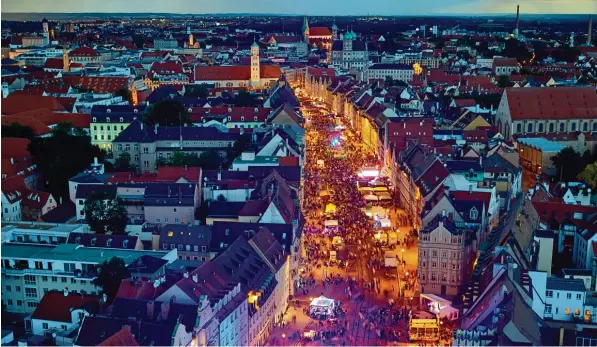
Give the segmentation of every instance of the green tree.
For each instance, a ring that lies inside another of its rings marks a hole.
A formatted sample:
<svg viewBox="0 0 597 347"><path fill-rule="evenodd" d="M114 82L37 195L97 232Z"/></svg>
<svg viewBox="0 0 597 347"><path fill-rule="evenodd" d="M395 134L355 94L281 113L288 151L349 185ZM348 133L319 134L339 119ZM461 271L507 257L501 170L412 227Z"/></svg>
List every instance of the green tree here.
<svg viewBox="0 0 597 347"><path fill-rule="evenodd" d="M587 165L583 170L577 177L583 180L588 183L587 184L593 188L597 188L597 162Z"/></svg>
<svg viewBox="0 0 597 347"><path fill-rule="evenodd" d="M164 100L151 105L144 110L143 117L145 123L151 126L158 124L161 126L177 126L186 124L192 126L192 121L188 113L183 104L175 100Z"/></svg>
<svg viewBox="0 0 597 347"><path fill-rule="evenodd" d="M132 104L132 95L131 91L127 88L120 88L115 94L116 96L120 96L125 100Z"/></svg>
<svg viewBox="0 0 597 347"><path fill-rule="evenodd" d="M10 125L1 127L1 138L22 138L33 139L35 136L32 128L28 126L24 126L15 122Z"/></svg>
<svg viewBox="0 0 597 347"><path fill-rule="evenodd" d="M100 266L98 275L94 282L95 285L102 288L103 292L108 296L108 301L111 302L116 296L122 280L130 278L130 273L123 259L118 257L111 257L109 261L104 261Z"/></svg>
<svg viewBox="0 0 597 347"><path fill-rule="evenodd" d="M235 106L238 107L251 107L255 106L256 102L256 100L252 94L246 91L242 90L241 90L235 99Z"/></svg>
<svg viewBox="0 0 597 347"><path fill-rule="evenodd" d="M59 197L68 198L69 194L68 180L88 167L93 162L93 158L97 157L102 160L105 156L105 152L95 146L91 145L90 138L83 130L74 128L69 123L60 123L52 130L52 136L40 138L40 137L33 138L28 148L39 171L43 179L45 191L47 191L57 198Z"/></svg>
<svg viewBox="0 0 597 347"><path fill-rule="evenodd" d="M85 202L84 208L83 210L88 224L95 233L102 234L124 235L126 233L125 229L128 221L127 210L121 200L121 199L110 196L104 192L100 191L93 193Z"/></svg>
<svg viewBox="0 0 597 347"><path fill-rule="evenodd" d="M498 83L499 87L504 88L508 87L509 83L510 85L510 80L509 76L503 75L501 76L499 76L499 78Z"/></svg>
<svg viewBox="0 0 597 347"><path fill-rule="evenodd" d="M227 199L223 194L219 194L217 197L217 201L223 202L227 201Z"/></svg>
<svg viewBox="0 0 597 347"><path fill-rule="evenodd" d="M128 152L124 152L119 155L119 156L115 163L115 169L119 171L130 171L134 169L130 164L131 157L129 153Z"/></svg>
<svg viewBox="0 0 597 347"><path fill-rule="evenodd" d="M215 170L220 169L223 163L222 157L214 150L207 150L209 151L202 152L198 158L199 164L203 170Z"/></svg>
<svg viewBox="0 0 597 347"><path fill-rule="evenodd" d="M189 85L185 87L185 92L184 96L186 97L197 98L206 98L209 96L209 92L207 88L203 85L195 86L191 86Z"/></svg>
<svg viewBox="0 0 597 347"><path fill-rule="evenodd" d="M250 149L251 145L251 136L245 133L239 136L233 145L227 153L228 165L230 165L234 159L241 155L243 151Z"/></svg>
<svg viewBox="0 0 597 347"><path fill-rule="evenodd" d="M551 158L553 163L556 168L556 175L559 180L561 176L561 181L566 182L574 181L579 174L584 168L585 164L584 164L582 156L571 147L567 147L561 151Z"/></svg>

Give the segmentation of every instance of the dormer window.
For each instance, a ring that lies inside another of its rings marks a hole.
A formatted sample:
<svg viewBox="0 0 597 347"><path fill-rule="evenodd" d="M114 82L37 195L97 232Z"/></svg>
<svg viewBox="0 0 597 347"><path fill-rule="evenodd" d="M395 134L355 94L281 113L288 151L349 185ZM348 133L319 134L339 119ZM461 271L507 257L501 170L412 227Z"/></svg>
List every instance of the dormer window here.
<svg viewBox="0 0 597 347"><path fill-rule="evenodd" d="M245 120L244 116L241 116L241 121L244 121Z"/></svg>
<svg viewBox="0 0 597 347"><path fill-rule="evenodd" d="M258 121L258 120L257 116L254 116L254 121Z"/></svg>
<svg viewBox="0 0 597 347"><path fill-rule="evenodd" d="M228 121L231 121L231 116L229 116L227 117Z"/></svg>
<svg viewBox="0 0 597 347"><path fill-rule="evenodd" d="M96 238L92 238L91 241L91 246L95 246L96 242Z"/></svg>
<svg viewBox="0 0 597 347"><path fill-rule="evenodd" d="M96 121L97 123L97 121L96 117L93 117L92 121L95 123Z"/></svg>
<svg viewBox="0 0 597 347"><path fill-rule="evenodd" d="M470 219L472 220L476 220L478 217L478 212L476 208L474 206L470 211Z"/></svg>
<svg viewBox="0 0 597 347"><path fill-rule="evenodd" d="M123 117L120 117L120 122L122 123L124 121Z"/></svg>
<svg viewBox="0 0 597 347"><path fill-rule="evenodd" d="M110 122L110 118L108 116L106 119L106 122Z"/></svg>
<svg viewBox="0 0 597 347"><path fill-rule="evenodd" d="M128 246L128 240L124 240L123 243L123 248L127 248Z"/></svg>
<svg viewBox="0 0 597 347"><path fill-rule="evenodd" d="M107 248L108 247L111 247L112 241L112 239L108 239L106 243Z"/></svg>

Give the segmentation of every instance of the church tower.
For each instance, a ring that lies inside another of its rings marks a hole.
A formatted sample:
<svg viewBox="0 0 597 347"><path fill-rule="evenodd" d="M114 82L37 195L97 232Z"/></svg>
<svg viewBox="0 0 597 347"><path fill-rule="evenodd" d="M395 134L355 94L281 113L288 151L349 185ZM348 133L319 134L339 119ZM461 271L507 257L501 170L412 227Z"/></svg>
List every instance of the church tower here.
<svg viewBox="0 0 597 347"><path fill-rule="evenodd" d="M305 15L304 23L302 29L303 36L304 40L308 45L309 42L309 29L308 20L306 16Z"/></svg>
<svg viewBox="0 0 597 347"><path fill-rule="evenodd" d="M49 24L48 20L44 17L42 20L43 37L45 38L49 38Z"/></svg>
<svg viewBox="0 0 597 347"><path fill-rule="evenodd" d="M192 34L190 25L187 25L188 44L189 47L193 47L194 45L194 39L193 34Z"/></svg>
<svg viewBox="0 0 597 347"><path fill-rule="evenodd" d="M63 62L63 71L66 72L70 72L70 61L68 52L67 45L64 45L63 48L63 54L62 58Z"/></svg>
<svg viewBox="0 0 597 347"><path fill-rule="evenodd" d="M338 38L338 28L335 22L335 18L332 27L332 40L337 40Z"/></svg>
<svg viewBox="0 0 597 347"><path fill-rule="evenodd" d="M256 87L260 86L260 64L259 49L259 45L255 42L254 42L251 47L251 77L250 82L251 86Z"/></svg>

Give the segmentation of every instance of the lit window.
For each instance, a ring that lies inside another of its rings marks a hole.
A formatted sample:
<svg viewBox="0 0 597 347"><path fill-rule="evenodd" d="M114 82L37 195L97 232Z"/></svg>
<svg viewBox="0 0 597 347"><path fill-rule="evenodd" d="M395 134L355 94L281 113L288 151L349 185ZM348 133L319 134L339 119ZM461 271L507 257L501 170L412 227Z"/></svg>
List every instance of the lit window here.
<svg viewBox="0 0 597 347"><path fill-rule="evenodd" d="M171 231L169 232L168 233L168 237L172 237L173 236L173 232Z"/></svg>

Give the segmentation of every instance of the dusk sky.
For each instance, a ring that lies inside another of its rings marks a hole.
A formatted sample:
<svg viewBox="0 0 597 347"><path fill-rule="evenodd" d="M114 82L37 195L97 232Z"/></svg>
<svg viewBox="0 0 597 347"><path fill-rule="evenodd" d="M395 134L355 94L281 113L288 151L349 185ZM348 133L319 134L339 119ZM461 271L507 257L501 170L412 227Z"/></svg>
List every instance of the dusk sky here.
<svg viewBox="0 0 597 347"><path fill-rule="evenodd" d="M2 0L2 12L35 12L40 13L63 12L152 12L175 13L265 13L324 15L373 15L377 14L390 15L468 13L515 13L517 3L521 3L521 13L543 13L580 14L597 13L597 0L421 0L417 1L407 0L249 0L175 0L161 1L139 0Z"/></svg>

